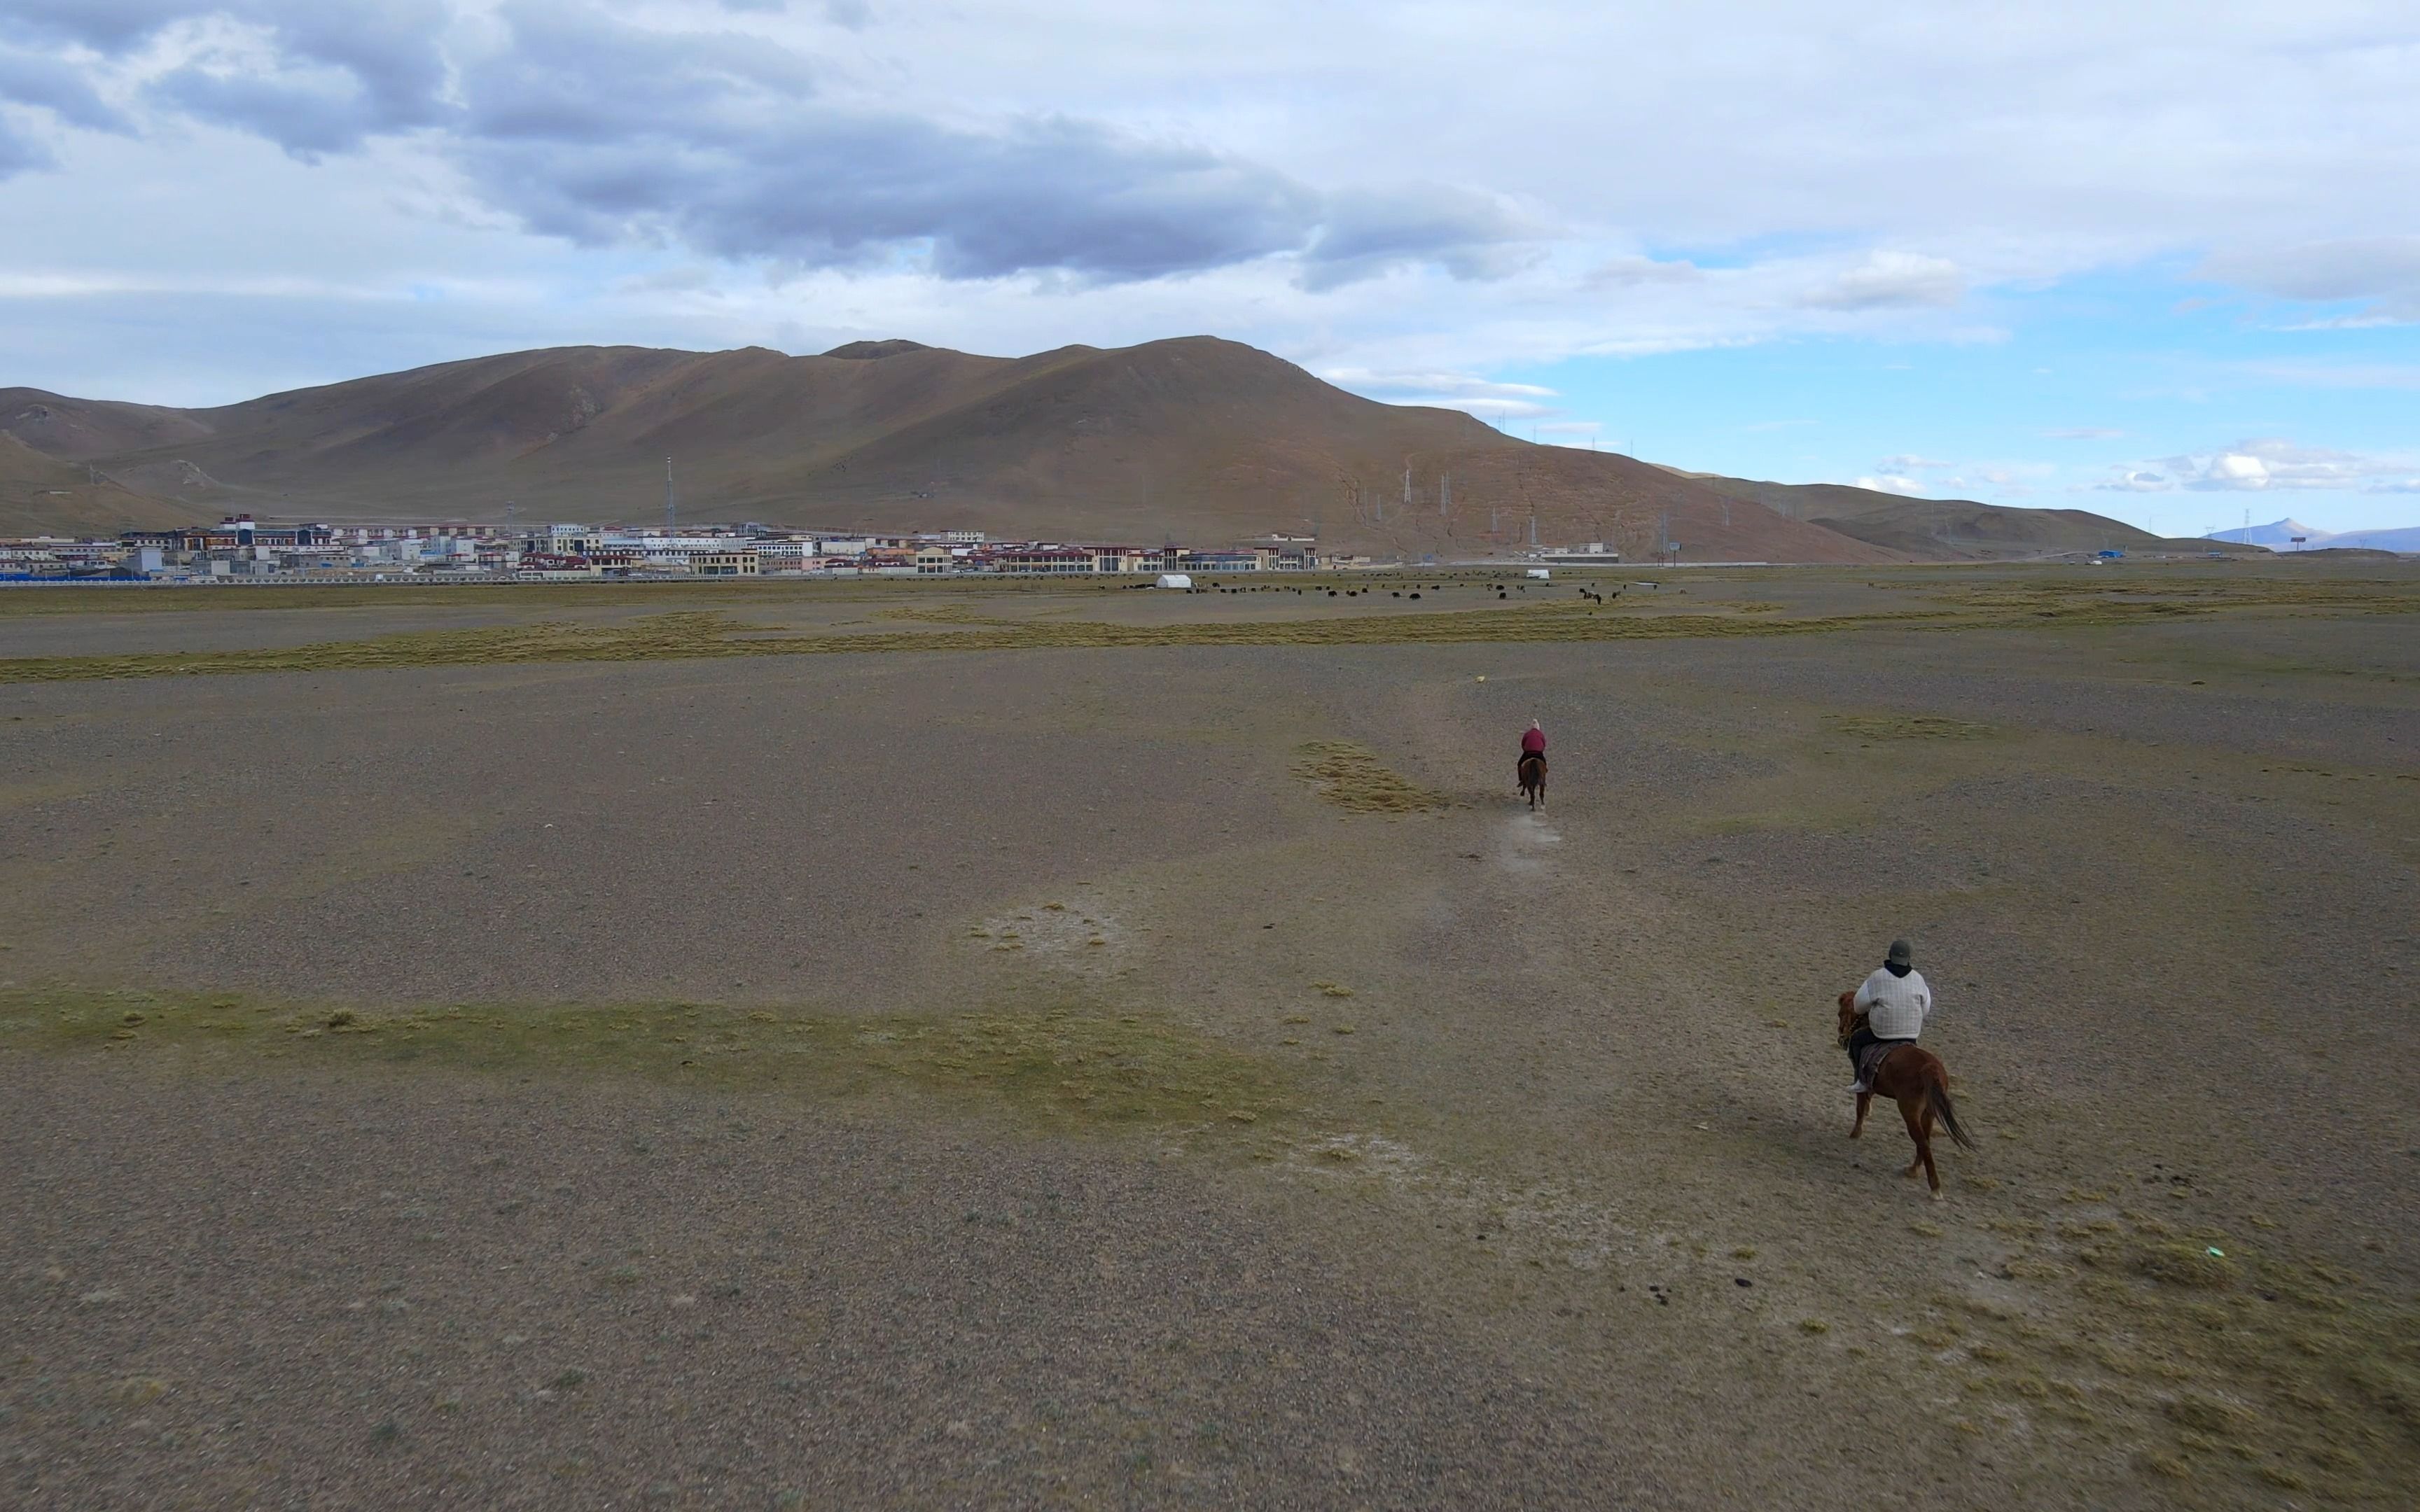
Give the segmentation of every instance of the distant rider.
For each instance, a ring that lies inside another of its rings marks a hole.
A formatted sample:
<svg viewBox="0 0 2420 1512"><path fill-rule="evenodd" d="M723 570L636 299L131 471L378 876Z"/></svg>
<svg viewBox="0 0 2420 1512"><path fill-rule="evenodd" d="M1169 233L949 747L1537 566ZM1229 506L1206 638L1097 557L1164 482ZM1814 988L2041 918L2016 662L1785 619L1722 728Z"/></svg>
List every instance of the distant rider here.
<svg viewBox="0 0 2420 1512"><path fill-rule="evenodd" d="M1546 747L1546 737L1539 722L1533 718L1529 726L1521 738L1521 759L1526 760L1528 756L1537 755L1543 763ZM1516 760L1516 774L1519 764Z"/></svg>
<svg viewBox="0 0 2420 1512"><path fill-rule="evenodd" d="M1856 991L1852 1004L1858 1018L1846 1045L1856 1078L1849 1090L1861 1095L1870 1091L1864 1057L1876 1044L1915 1042L1933 1004L1927 980L1912 967L1912 946L1903 938L1891 941L1884 966L1874 971Z"/></svg>

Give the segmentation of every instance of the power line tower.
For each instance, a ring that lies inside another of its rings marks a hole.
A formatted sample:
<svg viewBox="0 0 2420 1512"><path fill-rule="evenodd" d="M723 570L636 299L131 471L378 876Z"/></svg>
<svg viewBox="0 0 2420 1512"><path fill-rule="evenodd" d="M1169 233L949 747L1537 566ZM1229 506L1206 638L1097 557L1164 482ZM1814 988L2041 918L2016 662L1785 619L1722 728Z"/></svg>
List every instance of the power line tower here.
<svg viewBox="0 0 2420 1512"><path fill-rule="evenodd" d="M667 456L665 466L665 533L669 535L675 533L676 523L676 497L675 485L673 457Z"/></svg>
<svg viewBox="0 0 2420 1512"><path fill-rule="evenodd" d="M1450 473L1441 475L1439 492L1441 517L1450 515Z"/></svg>

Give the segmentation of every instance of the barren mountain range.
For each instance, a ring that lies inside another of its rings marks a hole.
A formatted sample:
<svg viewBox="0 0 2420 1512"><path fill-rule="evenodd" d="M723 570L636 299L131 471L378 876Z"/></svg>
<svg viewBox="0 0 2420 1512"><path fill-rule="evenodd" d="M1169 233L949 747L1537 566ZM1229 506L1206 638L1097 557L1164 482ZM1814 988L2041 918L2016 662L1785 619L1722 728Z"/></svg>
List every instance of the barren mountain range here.
<svg viewBox="0 0 2420 1512"><path fill-rule="evenodd" d="M758 347L709 353L628 347L562 347L479 358L194 410L79 399L23 388L0 390L0 531L97 531L246 511L265 519L650 522L663 517L665 459L673 459L681 518L884 530L982 530L996 536L1218 545L1265 534L1317 535L1324 549L1462 558L1524 547L1546 545L1606 541L1639 559L1667 532L1691 560L1851 563L1967 558L2150 545L2152 536L2094 515L1916 500L1840 487L1792 487L1682 472L1623 456L1518 440L1458 410L1384 405L1348 393L1266 352L1199 336L1109 350L1077 346L1014 360L894 342L858 343L799 358Z"/></svg>

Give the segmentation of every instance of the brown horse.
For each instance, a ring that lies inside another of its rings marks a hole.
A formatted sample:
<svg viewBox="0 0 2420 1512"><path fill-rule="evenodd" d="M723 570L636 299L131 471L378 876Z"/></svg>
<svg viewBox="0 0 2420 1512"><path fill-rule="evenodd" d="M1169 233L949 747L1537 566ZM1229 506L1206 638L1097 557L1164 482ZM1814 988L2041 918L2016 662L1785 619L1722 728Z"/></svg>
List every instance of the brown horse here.
<svg viewBox="0 0 2420 1512"><path fill-rule="evenodd" d="M1544 807L1547 765L1543 754L1535 752L1525 752L1520 759L1517 768L1517 778L1520 789L1528 800L1532 810Z"/></svg>
<svg viewBox="0 0 2420 1512"><path fill-rule="evenodd" d="M1936 1118L1962 1149L1976 1148L1958 1122L1947 1088L1948 1077L1943 1061L1911 1041L1886 1055L1871 1078L1872 1091L1858 1094L1851 1139L1859 1138L1871 1100L1877 1094L1897 1102L1917 1155L1902 1175L1913 1180L1920 1168L1928 1180L1933 1201L1944 1199L1930 1141ZM1838 1041L1846 1045L1857 1016L1853 990L1838 996Z"/></svg>

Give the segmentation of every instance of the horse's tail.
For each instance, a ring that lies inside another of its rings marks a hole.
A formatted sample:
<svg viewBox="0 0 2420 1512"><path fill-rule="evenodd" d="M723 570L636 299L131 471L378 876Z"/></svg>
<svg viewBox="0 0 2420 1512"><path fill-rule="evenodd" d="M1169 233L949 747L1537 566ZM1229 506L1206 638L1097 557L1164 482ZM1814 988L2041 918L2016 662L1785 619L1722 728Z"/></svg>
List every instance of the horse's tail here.
<svg viewBox="0 0 2420 1512"><path fill-rule="evenodd" d="M1960 1147L1971 1150L1977 1148L1958 1121L1946 1087L1946 1071L1940 1079L1931 1080L1927 1087L1928 1106Z"/></svg>

